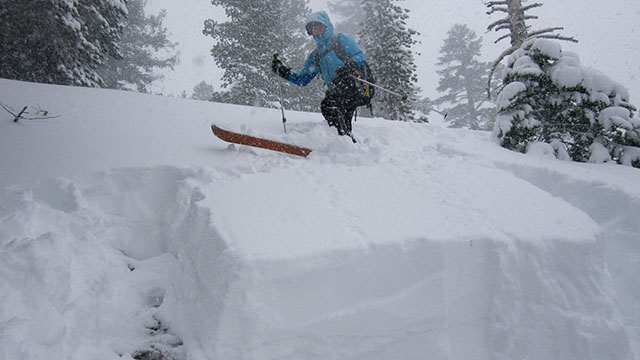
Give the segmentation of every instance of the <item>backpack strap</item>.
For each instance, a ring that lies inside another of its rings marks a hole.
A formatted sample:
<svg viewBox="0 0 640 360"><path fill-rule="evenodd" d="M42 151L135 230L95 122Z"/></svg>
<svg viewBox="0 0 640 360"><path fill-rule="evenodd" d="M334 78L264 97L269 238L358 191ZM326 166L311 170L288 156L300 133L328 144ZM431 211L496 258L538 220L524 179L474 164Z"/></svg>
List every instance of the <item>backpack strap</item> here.
<svg viewBox="0 0 640 360"><path fill-rule="evenodd" d="M333 37L332 40L332 47L334 50L339 59L346 63L348 59L346 53L342 44L339 40L339 36L343 35L340 32L339 34Z"/></svg>
<svg viewBox="0 0 640 360"><path fill-rule="evenodd" d="M341 61L346 62L348 58L344 49L342 45L339 40L339 36L343 33L338 33L340 34L334 35L331 39L331 46L320 54L317 50L314 50L314 60L317 67L320 68L320 59L333 50Z"/></svg>

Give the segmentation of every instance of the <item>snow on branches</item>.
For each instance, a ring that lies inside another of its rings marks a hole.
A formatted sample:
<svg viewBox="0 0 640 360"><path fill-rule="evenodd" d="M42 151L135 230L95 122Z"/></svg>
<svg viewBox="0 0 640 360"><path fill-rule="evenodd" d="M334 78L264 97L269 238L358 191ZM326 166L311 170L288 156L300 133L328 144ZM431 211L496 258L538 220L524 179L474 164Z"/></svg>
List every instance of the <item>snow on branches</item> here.
<svg viewBox="0 0 640 360"><path fill-rule="evenodd" d="M531 26L527 25L527 21L538 19L538 16L527 14L528 10L540 7L544 4L538 2L524 6L522 4L522 0L496 0L485 3L485 6L490 9L486 13L491 16L495 13L505 13L504 17L492 23L488 26L487 30L498 32L504 30L508 31L508 33L498 38L495 42L496 43L508 38L511 46L501 54L494 62L491 68L487 85L487 92L489 99L491 96L491 83L493 75L497 67L505 57L509 56L522 46L527 40L541 38L562 40L566 41L577 42L576 38L563 36L554 32L565 29L562 27L551 27L538 30L531 30Z"/></svg>
<svg viewBox="0 0 640 360"><path fill-rule="evenodd" d="M2 48L0 55L0 77L18 80L69 85L100 86L103 82L96 70L108 56L120 57L118 43L127 13L126 0L75 0L34 0L32 1L10 1L3 4L0 13L0 41Z"/></svg>
<svg viewBox="0 0 640 360"><path fill-rule="evenodd" d="M547 39L532 39L527 41L508 58L505 85L498 98L498 115L494 129L494 134L503 147L520 152L529 152L544 146L559 159L583 162L613 162L640 168L640 119L634 117L635 108L629 101L629 93L625 87L596 70L582 66L577 55L571 52L563 52L558 43Z"/></svg>

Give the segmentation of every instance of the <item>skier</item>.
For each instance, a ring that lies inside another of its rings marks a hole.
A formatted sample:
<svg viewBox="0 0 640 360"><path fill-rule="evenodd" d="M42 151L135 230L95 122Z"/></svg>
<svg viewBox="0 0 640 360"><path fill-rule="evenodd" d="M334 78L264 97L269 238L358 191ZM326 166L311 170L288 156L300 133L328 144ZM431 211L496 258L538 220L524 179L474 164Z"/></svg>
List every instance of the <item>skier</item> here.
<svg viewBox="0 0 640 360"><path fill-rule="evenodd" d="M313 36L317 44L317 48L309 55L300 72L295 72L285 65L275 55L272 64L272 70L281 77L299 86L306 86L320 73L326 86L326 95L321 104L321 111L330 126L336 127L339 135L348 135L355 141L352 135L352 118L357 107L363 104L357 89L356 80L350 76L366 63L366 57L362 50L354 39L344 34L338 34L336 46L341 46L342 51L334 49L334 28L326 12L322 11L311 14L308 18L305 27L308 35ZM340 52L345 59L340 58Z"/></svg>

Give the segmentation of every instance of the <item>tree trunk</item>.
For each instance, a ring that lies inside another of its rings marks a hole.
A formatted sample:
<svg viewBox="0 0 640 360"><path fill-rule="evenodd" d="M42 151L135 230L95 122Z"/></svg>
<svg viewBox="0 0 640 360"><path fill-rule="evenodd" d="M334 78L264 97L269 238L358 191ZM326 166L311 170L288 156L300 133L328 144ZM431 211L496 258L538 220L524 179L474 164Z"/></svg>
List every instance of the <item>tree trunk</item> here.
<svg viewBox="0 0 640 360"><path fill-rule="evenodd" d="M510 27L511 37L511 43L512 47L519 48L524 42L527 38L527 30L526 28L524 11L522 5L522 0L508 0L508 11L510 19L511 29Z"/></svg>

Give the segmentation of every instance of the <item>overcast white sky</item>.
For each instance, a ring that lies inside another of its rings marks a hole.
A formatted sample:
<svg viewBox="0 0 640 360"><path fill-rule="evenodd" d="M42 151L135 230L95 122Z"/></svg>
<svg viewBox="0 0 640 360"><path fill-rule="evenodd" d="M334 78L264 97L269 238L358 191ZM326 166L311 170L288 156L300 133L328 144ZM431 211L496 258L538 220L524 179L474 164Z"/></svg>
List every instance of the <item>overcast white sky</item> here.
<svg viewBox="0 0 640 360"><path fill-rule="evenodd" d="M640 2L636 0L539 0L544 3L544 7L531 11L541 18L530 23L535 29L550 26L565 26L564 35L574 36L581 41L577 44L563 43L563 49L574 51L580 56L583 65L596 68L630 89L632 103L640 105L640 18ZM419 68L419 84L426 96L435 97L438 78L435 65L440 48L448 30L455 23L466 24L484 38L483 61L491 61L509 44L505 41L497 45L492 43L498 36L494 33L485 34L486 26L499 16L490 17L485 14L486 10L482 0L451 0L443 1L407 0L399 3L412 10L409 25L421 33L416 51L422 54L415 58ZM224 20L224 10L215 7L207 0L176 1L172 0L154 0L149 2L149 10L156 12L163 8L167 10L166 26L172 34L172 40L180 42L181 63L175 70L166 74L164 80L154 85L153 91L168 94L180 94L183 90L190 94L196 83L204 80L217 87L221 74L210 55L212 40L202 35L203 21L208 18ZM314 10L327 10L326 0L310 0L310 7Z"/></svg>

